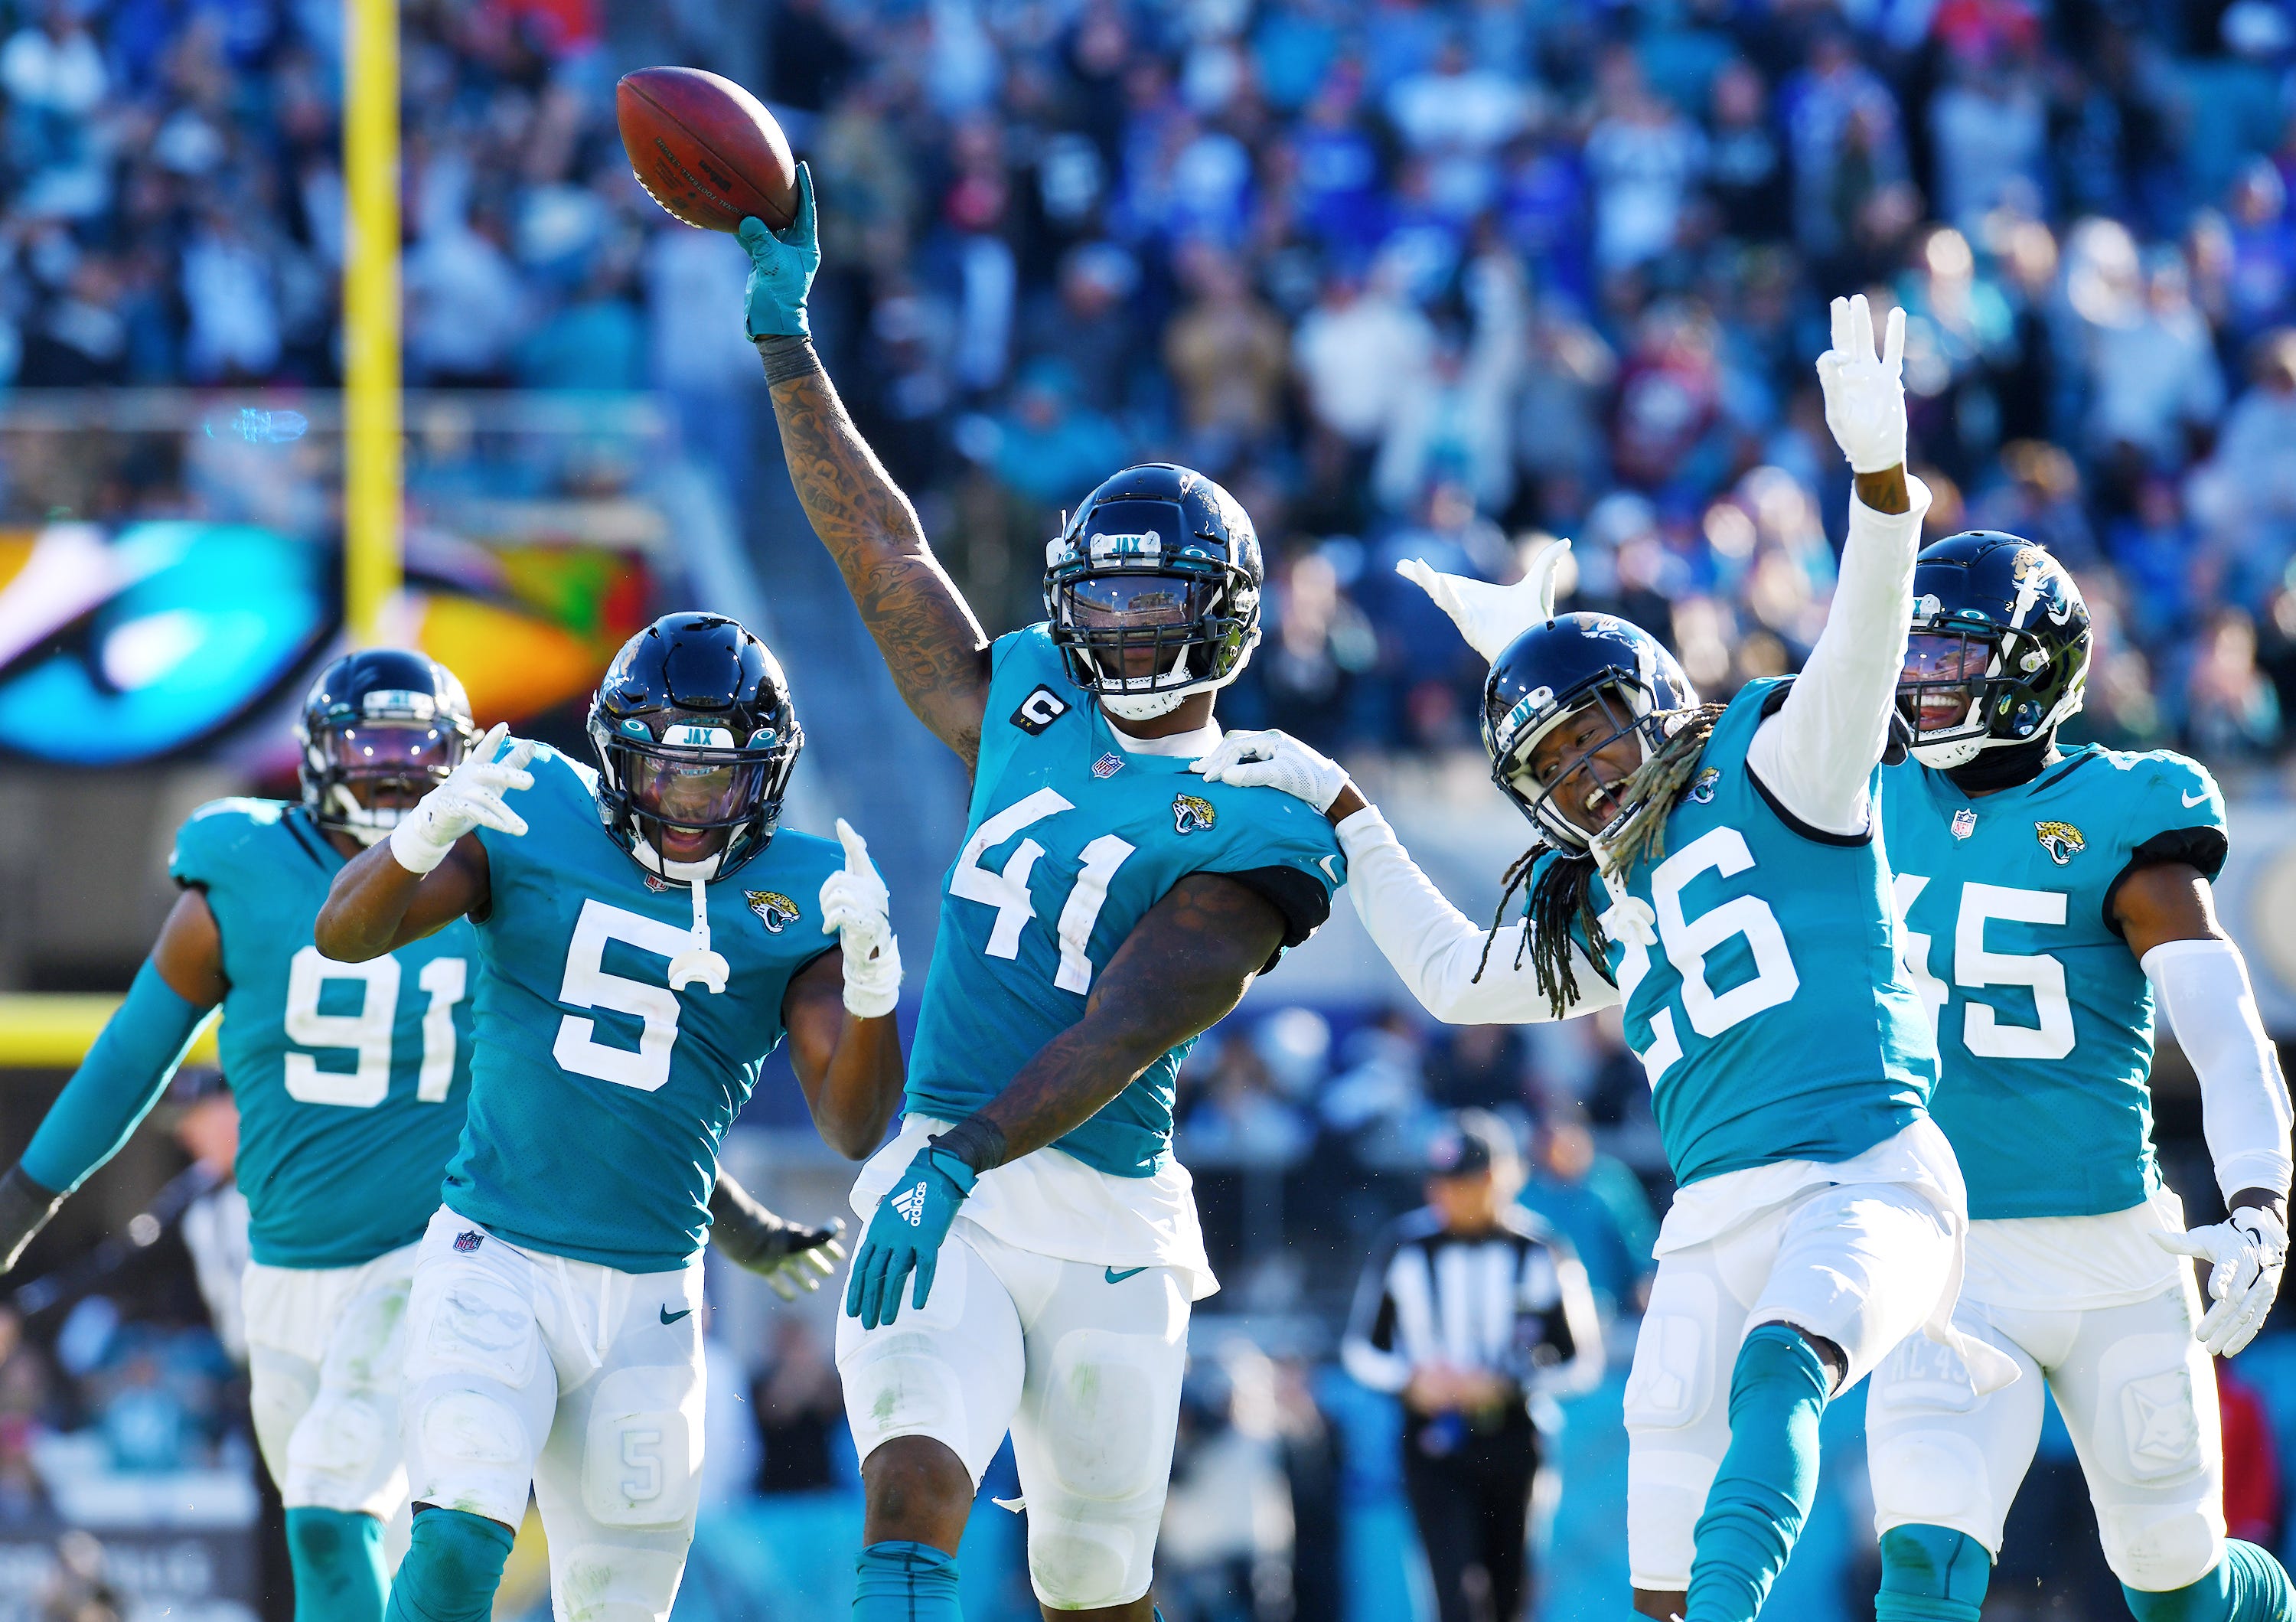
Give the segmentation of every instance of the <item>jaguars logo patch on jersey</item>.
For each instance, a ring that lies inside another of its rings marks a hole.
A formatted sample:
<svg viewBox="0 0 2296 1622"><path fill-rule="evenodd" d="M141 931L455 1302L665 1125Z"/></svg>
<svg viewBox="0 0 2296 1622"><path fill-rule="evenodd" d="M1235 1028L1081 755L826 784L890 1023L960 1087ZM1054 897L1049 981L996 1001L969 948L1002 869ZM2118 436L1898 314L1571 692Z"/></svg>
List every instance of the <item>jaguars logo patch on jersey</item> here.
<svg viewBox="0 0 2296 1622"><path fill-rule="evenodd" d="M749 907L758 917L769 933L779 935L789 924L798 922L801 916L800 910L792 899L780 892L768 890L745 891L745 899Z"/></svg>
<svg viewBox="0 0 2296 1622"><path fill-rule="evenodd" d="M1698 774L1688 791L1689 799L1702 805L1712 803L1721 775L1719 768L1709 766Z"/></svg>
<svg viewBox="0 0 2296 1622"><path fill-rule="evenodd" d="M1207 831L1216 826L1217 810L1210 802L1200 797L1181 793L1175 799L1172 807L1176 833L1185 835L1201 830Z"/></svg>
<svg viewBox="0 0 2296 1622"><path fill-rule="evenodd" d="M2086 849L2085 840L2078 828L2069 823L2058 821L2041 821L2035 823L2036 836L2055 864L2061 866L2068 864L2072 856Z"/></svg>

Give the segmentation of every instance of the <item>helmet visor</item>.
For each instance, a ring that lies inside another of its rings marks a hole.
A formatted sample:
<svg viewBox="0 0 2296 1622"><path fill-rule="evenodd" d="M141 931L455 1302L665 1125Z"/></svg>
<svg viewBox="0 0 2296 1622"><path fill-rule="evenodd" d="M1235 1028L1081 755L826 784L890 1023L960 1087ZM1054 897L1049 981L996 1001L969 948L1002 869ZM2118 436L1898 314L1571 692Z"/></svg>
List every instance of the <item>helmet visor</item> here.
<svg viewBox="0 0 2296 1622"><path fill-rule="evenodd" d="M463 758L467 742L461 730L444 721L362 720L322 732L315 741L328 768L368 808L403 808L413 804L450 774Z"/></svg>
<svg viewBox="0 0 2296 1622"><path fill-rule="evenodd" d="M1124 570L1085 575L1062 583L1059 597L1060 615L1071 643L1088 654L1104 680L1145 681L1173 673L1190 644L1204 639L1218 589L1214 583L1184 575Z"/></svg>
<svg viewBox="0 0 2296 1622"><path fill-rule="evenodd" d="M696 831L733 827L748 820L755 813L766 792L767 765L762 761L711 760L703 754L634 750L627 775L627 793L636 812L676 829Z"/></svg>
<svg viewBox="0 0 2296 1622"><path fill-rule="evenodd" d="M1914 730L1916 743L1983 724L1978 711L1984 686L1997 658L1997 645L1993 635L1960 632L1916 632L1909 637L1906 659L1898 685L1899 709Z"/></svg>

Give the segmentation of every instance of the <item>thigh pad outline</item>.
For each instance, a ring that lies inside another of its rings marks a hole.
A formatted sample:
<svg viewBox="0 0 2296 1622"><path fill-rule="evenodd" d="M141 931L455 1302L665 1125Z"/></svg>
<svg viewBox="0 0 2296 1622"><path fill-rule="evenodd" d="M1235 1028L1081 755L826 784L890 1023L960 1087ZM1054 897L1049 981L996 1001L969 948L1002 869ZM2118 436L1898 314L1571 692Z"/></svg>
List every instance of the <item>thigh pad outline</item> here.
<svg viewBox="0 0 2296 1622"><path fill-rule="evenodd" d="M702 1452L701 1385L691 1365L623 1367L603 1376L591 1400L583 1463L582 1494L585 1509L600 1525L611 1528L663 1527L685 1522L695 1513Z"/></svg>
<svg viewBox="0 0 2296 1622"><path fill-rule="evenodd" d="M1640 1331L1623 1398L1624 1416L1629 1429L1674 1429L1695 1425L1712 1403L1717 1384L1718 1291L1711 1279L1693 1273L1669 1277L1661 1273Z"/></svg>
<svg viewBox="0 0 2296 1622"><path fill-rule="evenodd" d="M523 1293L510 1284L470 1268L441 1282L421 1345L410 1360L409 1379L420 1379L444 1371L465 1372L518 1389L532 1379L539 1349L539 1335L534 1308Z"/></svg>

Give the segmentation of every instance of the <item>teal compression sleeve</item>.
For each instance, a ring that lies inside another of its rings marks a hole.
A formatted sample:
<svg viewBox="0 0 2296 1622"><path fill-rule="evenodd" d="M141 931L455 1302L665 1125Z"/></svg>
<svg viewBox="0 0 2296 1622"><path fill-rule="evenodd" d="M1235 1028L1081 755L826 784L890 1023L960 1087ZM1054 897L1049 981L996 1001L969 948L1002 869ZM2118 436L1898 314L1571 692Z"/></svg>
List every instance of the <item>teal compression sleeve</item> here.
<svg viewBox="0 0 2296 1622"><path fill-rule="evenodd" d="M148 960L138 972L122 1006L116 1012L34 1135L20 1163L25 1175L46 1189L67 1194L115 1154L163 1093L206 1012L177 994Z"/></svg>

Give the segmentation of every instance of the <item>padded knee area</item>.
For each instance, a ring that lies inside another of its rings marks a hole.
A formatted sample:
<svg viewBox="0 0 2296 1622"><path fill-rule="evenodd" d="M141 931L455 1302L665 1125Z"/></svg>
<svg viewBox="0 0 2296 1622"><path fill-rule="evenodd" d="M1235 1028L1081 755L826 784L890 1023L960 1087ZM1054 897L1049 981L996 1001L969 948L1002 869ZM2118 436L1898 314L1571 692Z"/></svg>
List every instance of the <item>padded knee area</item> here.
<svg viewBox="0 0 2296 1622"><path fill-rule="evenodd" d="M414 1516L408 1552L390 1590L387 1622L490 1622L494 1599L514 1536L510 1526L456 1509L424 1508Z"/></svg>
<svg viewBox="0 0 2296 1622"><path fill-rule="evenodd" d="M928 1544L908 1541L885 1541L865 1545L857 1562L857 1585L852 1622L963 1622L958 1598L958 1571L955 1558Z"/></svg>
<svg viewBox="0 0 2296 1622"><path fill-rule="evenodd" d="M1992 1561L1983 1545L1964 1533L1940 1527L1910 1523L1890 1529L1881 1539L1882 1575L1875 1609L1877 1622L1978 1622L1989 1579Z"/></svg>
<svg viewBox="0 0 2296 1622"><path fill-rule="evenodd" d="M2108 1564L2118 1579L2141 1592L2164 1593L2182 1590L2200 1581L2221 1563L2220 1524L2200 1504L2176 1506L2120 1504L2104 1507L2099 1516L2101 1542Z"/></svg>
<svg viewBox="0 0 2296 1622"><path fill-rule="evenodd" d="M2136 1622L2289 1622L2296 1614L2296 1593L2292 1593L2288 1573L2270 1553L2254 1544L2227 1539L2223 1559L2195 1582L2170 1591L2146 1591L2123 1585L2124 1596Z"/></svg>
<svg viewBox="0 0 2296 1622"><path fill-rule="evenodd" d="M313 1507L293 1507L285 1511L286 1533L294 1585L296 1622L381 1622L389 1579L383 1561L383 1526L374 1516Z"/></svg>

